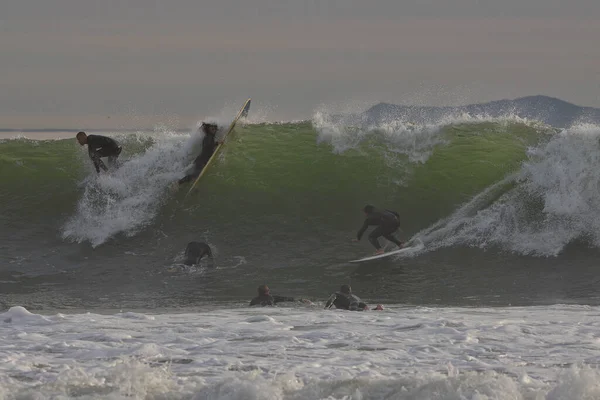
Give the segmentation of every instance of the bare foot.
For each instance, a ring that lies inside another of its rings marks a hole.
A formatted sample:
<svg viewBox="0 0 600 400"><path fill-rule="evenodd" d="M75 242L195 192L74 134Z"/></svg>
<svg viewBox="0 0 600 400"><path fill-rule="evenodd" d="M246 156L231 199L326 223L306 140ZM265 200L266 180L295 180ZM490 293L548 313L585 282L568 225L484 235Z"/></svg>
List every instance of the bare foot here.
<svg viewBox="0 0 600 400"><path fill-rule="evenodd" d="M379 249L373 254L377 255L384 254L384 250L383 249Z"/></svg>

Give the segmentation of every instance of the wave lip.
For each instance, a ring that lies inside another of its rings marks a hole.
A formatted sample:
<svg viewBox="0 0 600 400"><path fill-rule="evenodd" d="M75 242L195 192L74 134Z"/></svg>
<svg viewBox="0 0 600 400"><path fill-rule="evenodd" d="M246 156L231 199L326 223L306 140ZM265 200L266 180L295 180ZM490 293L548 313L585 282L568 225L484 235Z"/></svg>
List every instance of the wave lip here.
<svg viewBox="0 0 600 400"><path fill-rule="evenodd" d="M528 150L527 157L518 172L484 191L446 218L421 232L422 240L430 243L428 249L465 245L486 248L494 246L522 255L545 256L557 256L568 244L580 239L595 247L600 247L600 199L598 195L600 188L600 127L584 123L565 130Z"/></svg>

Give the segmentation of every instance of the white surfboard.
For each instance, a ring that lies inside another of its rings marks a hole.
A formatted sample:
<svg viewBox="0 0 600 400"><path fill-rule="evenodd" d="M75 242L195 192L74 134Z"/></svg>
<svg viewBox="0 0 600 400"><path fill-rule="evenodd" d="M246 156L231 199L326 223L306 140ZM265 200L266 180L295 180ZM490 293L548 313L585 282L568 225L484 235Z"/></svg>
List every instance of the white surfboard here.
<svg viewBox="0 0 600 400"><path fill-rule="evenodd" d="M376 255L371 256L360 259L349 261L351 263L356 263L373 260L387 257L404 253L408 253L421 250L425 247L422 242L419 241L413 245L409 247L404 247L404 248L389 252L386 252L382 254Z"/></svg>

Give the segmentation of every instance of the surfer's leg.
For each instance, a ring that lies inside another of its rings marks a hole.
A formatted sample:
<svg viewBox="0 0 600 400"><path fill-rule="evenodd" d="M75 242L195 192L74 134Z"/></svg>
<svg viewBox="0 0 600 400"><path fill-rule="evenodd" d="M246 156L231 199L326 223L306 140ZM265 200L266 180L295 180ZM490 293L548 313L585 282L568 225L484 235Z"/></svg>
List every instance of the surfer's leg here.
<svg viewBox="0 0 600 400"><path fill-rule="evenodd" d="M116 167L114 168L118 167L117 160L121 152L122 148L120 146L113 151L110 152L110 154L108 154L108 163L111 168Z"/></svg>
<svg viewBox="0 0 600 400"><path fill-rule="evenodd" d="M393 236L393 234L389 233L388 234L384 234L383 237L389 241L395 244L399 247L403 247L403 242L400 241Z"/></svg>
<svg viewBox="0 0 600 400"><path fill-rule="evenodd" d="M380 226L376 228L369 234L368 239L371 244L379 251L381 250L381 247L379 243L378 238L383 235L383 228Z"/></svg>
<svg viewBox="0 0 600 400"><path fill-rule="evenodd" d="M90 156L97 171L98 173L100 168L101 168L105 171L107 171L108 170L104 163L102 162L101 158L101 154L98 153L100 152L92 152L91 151Z"/></svg>
<svg viewBox="0 0 600 400"><path fill-rule="evenodd" d="M383 229L382 236L389 241L395 244L400 248L402 248L404 243L395 238L394 233L399 229L400 225L399 223L396 223Z"/></svg>

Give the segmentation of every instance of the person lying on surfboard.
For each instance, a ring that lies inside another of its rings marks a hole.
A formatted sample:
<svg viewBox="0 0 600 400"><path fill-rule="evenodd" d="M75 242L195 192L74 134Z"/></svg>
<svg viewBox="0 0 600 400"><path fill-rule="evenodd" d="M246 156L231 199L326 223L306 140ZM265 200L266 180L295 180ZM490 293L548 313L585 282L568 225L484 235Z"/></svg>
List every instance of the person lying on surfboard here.
<svg viewBox="0 0 600 400"><path fill-rule="evenodd" d="M363 210L366 215L366 219L357 234L357 238L352 241L360 241L362 236L368 227L373 225L378 226L369 234L368 239L372 245L376 248L375 254L383 254L384 252L379 243L378 238L382 236L399 247L399 248L403 248L403 243L394 237L393 233L397 231L400 227L399 214L393 211L385 209L383 210L376 209L373 205L366 205Z"/></svg>
<svg viewBox="0 0 600 400"><path fill-rule="evenodd" d="M202 171L214 152L219 143L215 140L218 127L216 124L203 123L200 128L205 134L202 144L202 149L200 154L194 161L194 170L189 174L178 181L179 185L195 180Z"/></svg>
<svg viewBox="0 0 600 400"><path fill-rule="evenodd" d="M106 165L102 162L101 157L108 157L108 162L110 167L116 166L117 159L123 148L113 139L109 137L98 135L88 135L84 132L78 132L76 136L77 141L81 146L88 145L88 150L89 156L93 163L97 173L100 173L100 167L105 171L109 171Z"/></svg>
<svg viewBox="0 0 600 400"><path fill-rule="evenodd" d="M370 309L366 303L362 302L360 298L352 293L350 285L342 285L339 292L334 293L330 297L326 302L325 309L329 309L334 306L337 309L343 309L353 311L365 311ZM374 310L383 310L382 305L378 304Z"/></svg>
<svg viewBox="0 0 600 400"><path fill-rule="evenodd" d="M292 297L288 297L273 295L270 294L270 288L266 285L262 285L257 288L258 296L251 300L249 306L254 306L258 305L263 306L272 306L277 303L284 302L289 302L300 301L308 304L312 303L306 299L296 299Z"/></svg>

